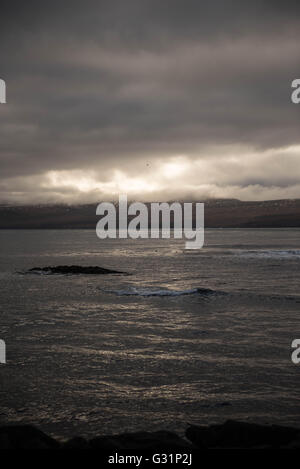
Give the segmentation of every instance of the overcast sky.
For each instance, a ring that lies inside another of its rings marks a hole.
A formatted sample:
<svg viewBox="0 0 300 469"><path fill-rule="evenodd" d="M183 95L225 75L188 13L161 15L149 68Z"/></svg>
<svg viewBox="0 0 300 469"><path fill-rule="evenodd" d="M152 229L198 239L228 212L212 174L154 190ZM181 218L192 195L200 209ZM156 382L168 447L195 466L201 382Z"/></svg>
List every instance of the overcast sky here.
<svg viewBox="0 0 300 469"><path fill-rule="evenodd" d="M291 81L300 77L300 1L182 0L59 1L45 2L28 0L24 2L10 0L1 2L0 31L0 77L7 83L7 104L0 104L0 203L36 203L55 202L82 203L115 198L120 193L127 193L130 198L152 200L188 198L225 197L255 200L286 198L300 198L300 106L291 103Z"/></svg>

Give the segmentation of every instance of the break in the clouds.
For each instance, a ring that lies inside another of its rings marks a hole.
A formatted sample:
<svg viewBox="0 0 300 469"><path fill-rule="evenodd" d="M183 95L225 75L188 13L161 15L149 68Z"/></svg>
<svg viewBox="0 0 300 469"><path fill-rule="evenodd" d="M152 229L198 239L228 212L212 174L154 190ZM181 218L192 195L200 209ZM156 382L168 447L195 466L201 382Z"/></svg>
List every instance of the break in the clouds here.
<svg viewBox="0 0 300 469"><path fill-rule="evenodd" d="M291 104L291 82L300 76L300 4L295 1L199 1L166 0L74 1L62 2L8 2L1 8L0 27L0 76L7 82L7 104L0 106L0 201L16 203L67 202L76 203L114 198L120 193L127 193L133 198L152 200L176 198L235 197L243 199L270 199L300 196L300 159L299 106Z"/></svg>

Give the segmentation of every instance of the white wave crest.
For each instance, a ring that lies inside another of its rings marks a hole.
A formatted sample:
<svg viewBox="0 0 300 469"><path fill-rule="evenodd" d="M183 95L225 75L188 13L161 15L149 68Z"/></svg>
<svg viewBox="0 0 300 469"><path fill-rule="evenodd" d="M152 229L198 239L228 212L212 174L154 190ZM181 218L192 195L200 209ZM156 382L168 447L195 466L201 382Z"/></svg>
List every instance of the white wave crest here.
<svg viewBox="0 0 300 469"><path fill-rule="evenodd" d="M120 290L110 291L120 296L141 296L145 297L156 296L162 297L167 296L177 296L197 294L197 293L208 294L213 293L213 291L208 289L202 288L195 288L182 290L157 289L145 288L139 288L131 287L131 288Z"/></svg>
<svg viewBox="0 0 300 469"><path fill-rule="evenodd" d="M242 252L241 252L237 255L245 257L262 258L278 258L282 259L287 258L300 258L300 250L297 249L293 250L282 250L270 249L268 250L253 250Z"/></svg>

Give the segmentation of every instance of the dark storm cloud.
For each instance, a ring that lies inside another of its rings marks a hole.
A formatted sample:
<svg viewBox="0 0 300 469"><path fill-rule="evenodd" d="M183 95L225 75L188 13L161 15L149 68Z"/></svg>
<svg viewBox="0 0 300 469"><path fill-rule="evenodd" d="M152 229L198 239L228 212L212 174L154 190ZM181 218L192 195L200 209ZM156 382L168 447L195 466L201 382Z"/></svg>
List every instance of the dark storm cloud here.
<svg viewBox="0 0 300 469"><path fill-rule="evenodd" d="M121 170L132 176L144 176L145 165L150 161L158 172L157 161L163 162L182 154L191 161L214 161L213 169L206 167L207 178L198 174L202 184L234 185L243 188L257 184L262 187L271 186L274 193L288 181L295 185L300 169L294 156L286 153L282 159L265 153L272 150L300 145L299 128L299 108L290 102L290 82L300 74L300 55L299 2L251 1L129 1L4 2L0 16L1 77L7 81L8 104L0 107L0 199L26 198L46 200L51 190L43 178L50 171L93 171L95 180L109 184L116 170ZM239 146L238 163L222 162L222 147ZM249 148L258 155L254 172L249 157ZM237 177L237 167L247 167L248 176ZM285 168L293 172L293 179L284 173ZM57 187L63 199L66 189ZM213 154L211 146L218 149Z"/></svg>

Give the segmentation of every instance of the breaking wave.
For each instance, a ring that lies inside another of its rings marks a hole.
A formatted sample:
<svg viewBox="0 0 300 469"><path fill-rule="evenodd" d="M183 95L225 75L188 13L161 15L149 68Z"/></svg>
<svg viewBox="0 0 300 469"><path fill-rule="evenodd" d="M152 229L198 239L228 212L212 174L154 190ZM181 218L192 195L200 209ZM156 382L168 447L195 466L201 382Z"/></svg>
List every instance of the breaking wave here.
<svg viewBox="0 0 300 469"><path fill-rule="evenodd" d="M296 249L292 250L280 250L273 249L269 250L251 250L244 252L242 252L242 251L238 253L239 256L255 258L278 258L282 259L287 258L300 258L300 250Z"/></svg>
<svg viewBox="0 0 300 469"><path fill-rule="evenodd" d="M156 296L162 297L167 296L174 296L192 295L196 294L209 295L216 293L213 290L204 288L195 288L183 290L156 289L146 288L139 288L131 287L131 288L120 290L115 290L110 293L114 293L120 296L141 296L145 297Z"/></svg>

